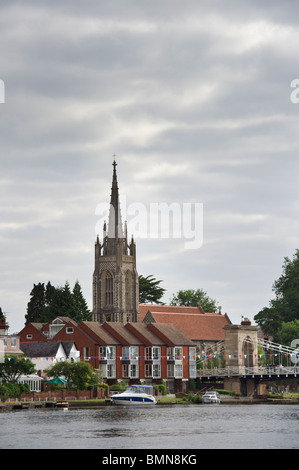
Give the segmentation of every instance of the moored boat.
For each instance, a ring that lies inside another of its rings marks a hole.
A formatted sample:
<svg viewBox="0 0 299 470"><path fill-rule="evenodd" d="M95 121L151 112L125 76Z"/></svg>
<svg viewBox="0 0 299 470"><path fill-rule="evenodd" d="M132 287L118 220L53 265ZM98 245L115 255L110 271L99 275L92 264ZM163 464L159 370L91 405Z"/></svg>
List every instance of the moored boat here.
<svg viewBox="0 0 299 470"><path fill-rule="evenodd" d="M63 400L59 401L56 402L56 407L59 408L67 408L69 407L69 403L67 401Z"/></svg>
<svg viewBox="0 0 299 470"><path fill-rule="evenodd" d="M130 385L124 392L116 394L111 396L111 403L117 405L152 405L156 404L155 396L154 398L153 393L153 387L146 385Z"/></svg>
<svg viewBox="0 0 299 470"><path fill-rule="evenodd" d="M218 393L214 391L207 391L202 397L202 402L205 403L216 403L220 404L221 402L220 397Z"/></svg>

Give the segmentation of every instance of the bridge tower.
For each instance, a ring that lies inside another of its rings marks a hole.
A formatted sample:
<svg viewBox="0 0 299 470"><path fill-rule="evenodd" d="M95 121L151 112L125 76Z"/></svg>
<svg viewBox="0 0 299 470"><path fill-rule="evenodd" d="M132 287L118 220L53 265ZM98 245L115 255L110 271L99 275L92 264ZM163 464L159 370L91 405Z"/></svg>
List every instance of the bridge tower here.
<svg viewBox="0 0 299 470"><path fill-rule="evenodd" d="M224 327L225 333L225 344L226 366L234 370L234 374L238 373L241 378L247 369L252 369L258 365L258 339L257 335L258 327L252 326L250 321L246 318L241 323L241 325L228 325ZM232 390L239 392L243 395L251 395L255 393L256 384L251 379L243 380L237 377L227 377L224 382L224 389Z"/></svg>
<svg viewBox="0 0 299 470"><path fill-rule="evenodd" d="M241 325L227 325L224 327L225 333L225 343L226 365L230 367L239 368L242 374L242 368L252 368L258 365L257 336L258 327L252 326L250 321L246 318L241 323Z"/></svg>

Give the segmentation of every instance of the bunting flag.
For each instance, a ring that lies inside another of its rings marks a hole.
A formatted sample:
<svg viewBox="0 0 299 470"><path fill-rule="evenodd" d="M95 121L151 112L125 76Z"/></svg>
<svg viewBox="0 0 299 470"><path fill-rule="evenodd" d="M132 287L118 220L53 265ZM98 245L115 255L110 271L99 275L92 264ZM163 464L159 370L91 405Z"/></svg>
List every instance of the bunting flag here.
<svg viewBox="0 0 299 470"><path fill-rule="evenodd" d="M261 354L247 354L221 355L217 354L209 355L202 354L204 355L182 356L155 356L154 358L147 356L113 356L115 357L107 356L108 357L100 356L78 356L78 359L87 360L112 360L116 359L123 360L164 360L183 360L188 359L194 360L198 359L203 360L215 358L221 359L242 358L253 358L262 358L285 357L292 356L298 358L299 354L294 351L293 353ZM55 357L29 357L30 360L39 360L54 361ZM7 357L8 360L17 360L17 357ZM6 356L0 356L0 360L4 360ZM19 356L18 359L22 361L22 356ZM67 357L68 361L72 357Z"/></svg>

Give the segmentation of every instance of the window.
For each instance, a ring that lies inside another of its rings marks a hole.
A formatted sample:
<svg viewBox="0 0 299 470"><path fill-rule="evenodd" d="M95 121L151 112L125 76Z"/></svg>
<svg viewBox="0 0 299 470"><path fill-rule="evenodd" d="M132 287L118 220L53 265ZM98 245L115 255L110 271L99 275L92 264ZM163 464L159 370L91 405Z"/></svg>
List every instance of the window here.
<svg viewBox="0 0 299 470"><path fill-rule="evenodd" d="M106 377L109 378L115 378L116 376L116 368L115 363L113 364L107 364L106 371L107 369Z"/></svg>
<svg viewBox="0 0 299 470"><path fill-rule="evenodd" d="M106 355L107 359L111 360L115 360L116 358L116 350L115 346L107 346L106 349Z"/></svg>
<svg viewBox="0 0 299 470"><path fill-rule="evenodd" d="M182 360L182 347L175 347L174 350L174 357L175 355L174 359L177 360Z"/></svg>
<svg viewBox="0 0 299 470"><path fill-rule="evenodd" d="M189 347L189 361L196 361L196 347Z"/></svg>
<svg viewBox="0 0 299 470"><path fill-rule="evenodd" d="M146 364L145 367L145 377L160 378L161 376L161 365L159 364Z"/></svg>
<svg viewBox="0 0 299 470"><path fill-rule="evenodd" d="M130 363L130 378L137 378L138 376L138 364L132 363Z"/></svg>
<svg viewBox="0 0 299 470"><path fill-rule="evenodd" d="M125 378L129 378L129 364L123 364L122 367L122 377Z"/></svg>
<svg viewBox="0 0 299 470"><path fill-rule="evenodd" d="M195 378L197 377L196 360L196 347L189 347L189 378Z"/></svg>
<svg viewBox="0 0 299 470"><path fill-rule="evenodd" d="M174 364L167 364L167 377L169 378L173 378L174 376Z"/></svg>
<svg viewBox="0 0 299 470"><path fill-rule="evenodd" d="M27 334L26 337L26 339L31 340L32 338L32 334Z"/></svg>
<svg viewBox="0 0 299 470"><path fill-rule="evenodd" d="M99 349L99 357L100 359L115 360L116 356L116 350L115 346L100 346Z"/></svg>
<svg viewBox="0 0 299 470"><path fill-rule="evenodd" d="M89 360L90 356L89 351L89 347L84 347L83 350L84 356L84 360Z"/></svg>
<svg viewBox="0 0 299 470"><path fill-rule="evenodd" d="M159 347L146 347L145 350L145 358L148 360L160 360L161 358L161 348Z"/></svg>
<svg viewBox="0 0 299 470"><path fill-rule="evenodd" d="M130 310L132 307L132 275L130 271L127 271L125 277L125 292L126 304L126 308Z"/></svg>
<svg viewBox="0 0 299 470"><path fill-rule="evenodd" d="M66 330L66 334L72 334L74 331L73 327L67 327Z"/></svg>
<svg viewBox="0 0 299 470"><path fill-rule="evenodd" d="M105 290L105 304L106 306L110 305L109 306L113 305L113 277L111 273L109 272L107 272L104 280Z"/></svg>
<svg viewBox="0 0 299 470"><path fill-rule="evenodd" d="M131 347L126 346L122 348L122 353L123 359L132 360L136 360L138 359L139 347L137 346L129 346Z"/></svg>
<svg viewBox="0 0 299 470"><path fill-rule="evenodd" d="M153 373L152 364L145 364L145 377L152 377L153 375Z"/></svg>
<svg viewBox="0 0 299 470"><path fill-rule="evenodd" d="M167 355L168 359L173 360L174 358L174 348L172 347L168 347L167 350Z"/></svg>
<svg viewBox="0 0 299 470"><path fill-rule="evenodd" d="M153 364L153 378L160 378L161 376L161 365L159 364Z"/></svg>
<svg viewBox="0 0 299 470"><path fill-rule="evenodd" d="M183 373L182 364L175 364L174 367L174 374L175 378L181 378L183 377Z"/></svg>
<svg viewBox="0 0 299 470"><path fill-rule="evenodd" d="M195 378L197 377L196 362L189 364L189 378Z"/></svg>

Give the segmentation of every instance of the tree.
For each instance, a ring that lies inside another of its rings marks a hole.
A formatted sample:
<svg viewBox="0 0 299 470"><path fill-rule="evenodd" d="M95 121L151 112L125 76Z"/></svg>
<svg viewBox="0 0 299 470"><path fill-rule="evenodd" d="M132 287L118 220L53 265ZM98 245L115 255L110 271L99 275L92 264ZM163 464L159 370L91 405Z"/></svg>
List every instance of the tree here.
<svg viewBox="0 0 299 470"><path fill-rule="evenodd" d="M215 312L219 307L217 304L216 300L211 299L206 292L201 289L194 290L190 289L188 290L179 290L176 294L175 293L170 301L170 305L184 306L192 306L194 307L200 305L202 309L206 312Z"/></svg>
<svg viewBox="0 0 299 470"><path fill-rule="evenodd" d="M86 300L84 299L81 287L78 281L76 281L73 290L74 309L74 313L72 317L78 324L82 321L90 321L92 318L92 314L88 307Z"/></svg>
<svg viewBox="0 0 299 470"><path fill-rule="evenodd" d="M25 315L26 323L35 322L40 322L43 313L46 306L45 299L45 288L44 283L35 284L30 294L31 298L27 305L27 315Z"/></svg>
<svg viewBox="0 0 299 470"><path fill-rule="evenodd" d="M283 322L277 333L277 341L281 344L290 346L293 340L299 338L299 320L294 320L290 322Z"/></svg>
<svg viewBox="0 0 299 470"><path fill-rule="evenodd" d="M74 300L70 288L68 281L66 281L64 287L56 287L50 302L43 316L43 322L49 322L59 316L66 316L72 318L75 308Z"/></svg>
<svg viewBox="0 0 299 470"><path fill-rule="evenodd" d="M50 368L46 370L46 375L49 377L64 377L67 381L69 386L74 386L76 389L83 390L96 386L98 382L98 376L94 371L89 363L81 361L73 363L67 361L63 361L55 364Z"/></svg>
<svg viewBox="0 0 299 470"><path fill-rule="evenodd" d="M67 280L64 286L54 287L49 281L45 287L44 283L35 284L30 294L31 298L27 305L26 324L30 322L37 322L46 323L50 322L58 316L66 316L71 318L78 322L91 319L91 313L88 309L87 304L83 296L80 284L77 280L72 291Z"/></svg>
<svg viewBox="0 0 299 470"><path fill-rule="evenodd" d="M255 322L258 324L265 334L274 337L276 336L277 332L281 326L282 322L282 319L279 313L273 308L269 307L264 307L254 318Z"/></svg>
<svg viewBox="0 0 299 470"><path fill-rule="evenodd" d="M288 322L299 319L299 251L297 248L292 260L287 257L284 257L283 272L277 281L274 282L273 289L276 295L276 299L272 302L272 306L280 313L284 321Z"/></svg>
<svg viewBox="0 0 299 470"><path fill-rule="evenodd" d="M299 319L299 251L298 248L291 259L285 256L283 266L282 265L283 271L281 275L273 284L272 289L276 297L269 302L269 306L262 309L254 318L256 322L261 328L265 334L273 336L274 340L278 342L278 333L284 322L285 323L292 322Z"/></svg>
<svg viewBox="0 0 299 470"><path fill-rule="evenodd" d="M149 275L145 277L141 275L139 277L139 303L147 303L162 304L164 303L160 300L164 294L166 290L160 286L161 280L156 280L153 275Z"/></svg>
<svg viewBox="0 0 299 470"><path fill-rule="evenodd" d="M11 355L4 358L4 362L0 363L0 378L5 382L11 382L15 383L21 375L29 375L35 372L35 367L33 363L27 358L22 356L15 356Z"/></svg>

